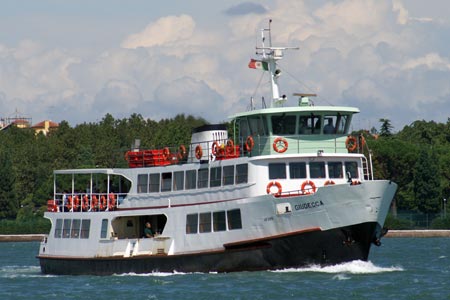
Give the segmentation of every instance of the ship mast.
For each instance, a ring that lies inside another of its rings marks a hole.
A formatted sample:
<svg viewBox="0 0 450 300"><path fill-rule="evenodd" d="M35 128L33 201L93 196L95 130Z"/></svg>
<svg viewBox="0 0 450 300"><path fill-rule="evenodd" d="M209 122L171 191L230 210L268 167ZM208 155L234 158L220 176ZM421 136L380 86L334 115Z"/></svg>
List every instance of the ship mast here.
<svg viewBox="0 0 450 300"><path fill-rule="evenodd" d="M269 20L269 27L261 29L261 46L256 46L256 54L260 56L263 63L267 63L268 70L267 70L270 74L271 83L272 97L271 107L277 107L282 106L284 102L286 102L287 98L284 94L280 96L278 80L281 75L281 70L277 68L276 62L282 59L285 50L299 49L299 47L276 47L272 46L271 31L271 24L272 20ZM266 34L268 37L268 46L265 45L266 39Z"/></svg>

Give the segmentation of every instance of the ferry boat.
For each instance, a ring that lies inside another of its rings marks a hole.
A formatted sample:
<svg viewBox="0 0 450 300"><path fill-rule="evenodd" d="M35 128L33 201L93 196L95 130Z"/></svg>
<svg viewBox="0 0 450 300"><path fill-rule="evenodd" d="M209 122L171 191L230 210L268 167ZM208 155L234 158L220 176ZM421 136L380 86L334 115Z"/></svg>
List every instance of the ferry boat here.
<svg viewBox="0 0 450 300"><path fill-rule="evenodd" d="M54 171L54 196L47 204L48 210L45 215L51 222L50 232L41 243L38 257L43 274L87 274L104 275L124 273L178 272L227 272L295 268L310 265L330 265L356 260L367 260L372 244L379 245L384 232L383 225L397 187L391 180L374 180L371 157L363 137L349 135L353 115L359 112L358 108L337 106L313 106L311 98L316 95L297 93L298 101L295 106L287 106L287 96L280 95L278 83L281 73L276 64L291 47L275 47L271 44L270 27L261 31L261 43L256 47L259 60L251 60L249 67L262 69L269 75L272 97L270 105L257 108L252 104L249 110L232 116L230 130L223 124L205 125L193 131L190 144L146 150L136 147L125 154L129 167L58 170ZM265 45L266 35L270 41Z"/></svg>

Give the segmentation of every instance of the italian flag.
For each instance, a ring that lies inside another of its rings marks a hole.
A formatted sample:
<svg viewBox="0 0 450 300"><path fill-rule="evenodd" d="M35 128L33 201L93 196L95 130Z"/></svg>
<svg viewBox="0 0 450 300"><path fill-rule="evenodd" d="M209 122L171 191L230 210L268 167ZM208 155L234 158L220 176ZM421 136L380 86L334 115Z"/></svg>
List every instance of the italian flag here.
<svg viewBox="0 0 450 300"><path fill-rule="evenodd" d="M264 61L254 60L256 59L251 59L251 60L248 65L249 68L257 69L261 69L267 71L268 71L268 63Z"/></svg>

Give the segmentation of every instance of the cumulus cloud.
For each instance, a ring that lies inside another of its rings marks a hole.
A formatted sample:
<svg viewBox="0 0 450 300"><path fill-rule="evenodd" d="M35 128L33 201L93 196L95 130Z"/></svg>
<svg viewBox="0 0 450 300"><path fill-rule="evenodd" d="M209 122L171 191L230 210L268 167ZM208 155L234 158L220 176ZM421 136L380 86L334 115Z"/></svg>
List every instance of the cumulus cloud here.
<svg viewBox="0 0 450 300"><path fill-rule="evenodd" d="M189 39L192 35L195 28L195 23L191 16L185 15L179 16L170 16L161 18L154 22L149 24L145 29L138 33L128 36L122 43L122 47L127 48L149 47L168 44L172 43L176 41Z"/></svg>

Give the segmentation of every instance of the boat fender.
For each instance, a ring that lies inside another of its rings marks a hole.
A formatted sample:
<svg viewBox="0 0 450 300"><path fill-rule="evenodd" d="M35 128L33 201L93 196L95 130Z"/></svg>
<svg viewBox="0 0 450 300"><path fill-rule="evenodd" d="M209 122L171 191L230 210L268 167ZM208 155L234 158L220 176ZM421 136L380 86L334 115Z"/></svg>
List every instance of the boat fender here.
<svg viewBox="0 0 450 300"><path fill-rule="evenodd" d="M303 194L308 194L315 193L316 191L316 187L313 181L309 180L307 180L303 182L301 186L301 190ZM307 186L311 187L307 189L306 186Z"/></svg>
<svg viewBox="0 0 450 300"><path fill-rule="evenodd" d="M345 143L346 147L350 153L356 150L357 146L357 141L355 137L349 135L346 140Z"/></svg>
<svg viewBox="0 0 450 300"><path fill-rule="evenodd" d="M282 192L282 187L280 183L276 181L271 181L267 186L266 190L267 194L273 194L275 196L280 196ZM278 187L277 188L277 192L275 193L271 193L271 188L274 186Z"/></svg>
<svg viewBox="0 0 450 300"><path fill-rule="evenodd" d="M288 148L288 144L287 140L281 137L277 137L274 141L273 144L273 148L276 152L280 153L284 153Z"/></svg>
<svg viewBox="0 0 450 300"><path fill-rule="evenodd" d="M246 151L251 152L252 148L253 150L254 145L254 141L252 136L248 136L245 143L245 147Z"/></svg>
<svg viewBox="0 0 450 300"><path fill-rule="evenodd" d="M325 180L324 186L330 185L334 185L336 183L332 180L327 180L326 182Z"/></svg>
<svg viewBox="0 0 450 300"><path fill-rule="evenodd" d="M200 160L202 158L203 154L202 147L199 145L197 145L195 149L195 157Z"/></svg>

